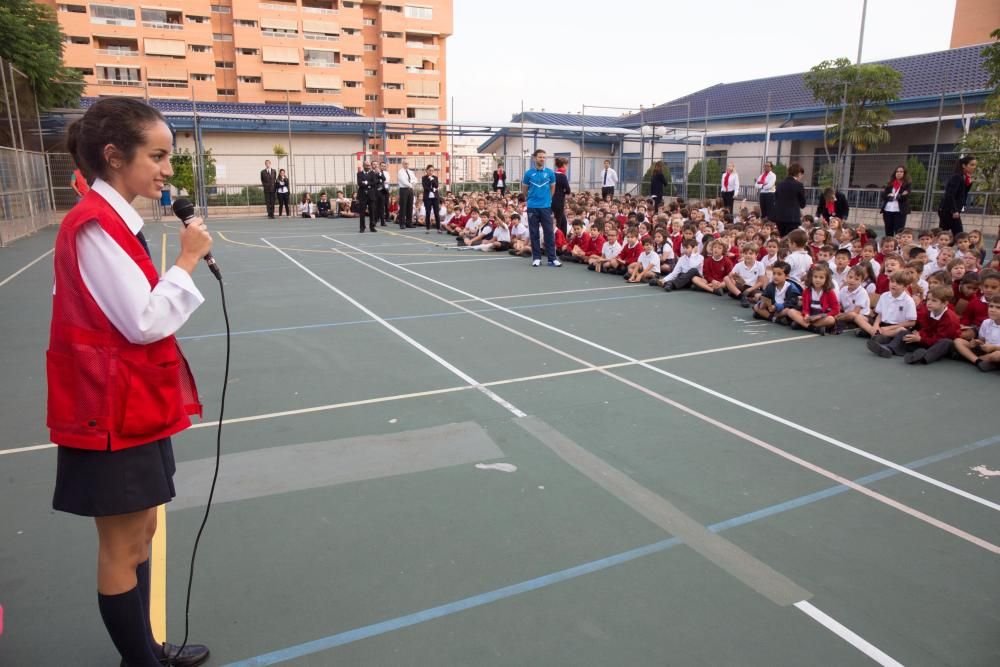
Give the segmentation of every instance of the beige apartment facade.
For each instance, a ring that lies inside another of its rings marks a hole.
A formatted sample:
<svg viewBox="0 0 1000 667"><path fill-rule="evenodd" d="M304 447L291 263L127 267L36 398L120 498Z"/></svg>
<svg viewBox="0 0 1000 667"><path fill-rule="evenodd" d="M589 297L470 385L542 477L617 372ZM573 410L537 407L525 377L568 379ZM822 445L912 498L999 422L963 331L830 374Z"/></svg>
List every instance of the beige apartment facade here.
<svg viewBox="0 0 1000 667"><path fill-rule="evenodd" d="M55 8L64 37L64 62L84 75L87 96L129 95L153 99L221 102L335 105L363 116L393 119L446 120L446 41L453 29L452 0L389 1L313 0L131 0L41 0ZM436 135L411 136L390 130L384 139L372 138L371 149L392 152L445 150L445 141Z"/></svg>
<svg viewBox="0 0 1000 667"><path fill-rule="evenodd" d="M994 39L989 34L1000 27L1000 0L956 0L951 39L950 48L956 48L990 42Z"/></svg>

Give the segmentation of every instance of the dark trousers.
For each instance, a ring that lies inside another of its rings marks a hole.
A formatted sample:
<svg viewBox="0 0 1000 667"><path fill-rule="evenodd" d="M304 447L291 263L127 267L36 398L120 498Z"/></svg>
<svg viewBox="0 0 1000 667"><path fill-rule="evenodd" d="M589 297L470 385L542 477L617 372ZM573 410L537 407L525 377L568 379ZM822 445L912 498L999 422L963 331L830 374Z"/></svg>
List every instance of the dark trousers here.
<svg viewBox="0 0 1000 667"><path fill-rule="evenodd" d="M691 270L679 274L668 283L672 285L674 289L683 289L690 286L693 278L700 275L698 269L689 269Z"/></svg>
<svg viewBox="0 0 1000 667"><path fill-rule="evenodd" d="M412 226L414 196L412 188L400 188L399 193L399 202L400 208L397 218L397 222L402 226Z"/></svg>
<svg viewBox="0 0 1000 667"><path fill-rule="evenodd" d="M274 218L275 207L276 193L273 191L269 191L265 190L264 195L267 214L269 218Z"/></svg>
<svg viewBox="0 0 1000 667"><path fill-rule="evenodd" d="M388 190L380 191L380 197L382 209L381 210L383 227L390 216L389 210L390 198L390 193Z"/></svg>
<svg viewBox="0 0 1000 667"><path fill-rule="evenodd" d="M735 191L721 191L721 197L724 203L725 208L729 209L732 214L733 210Z"/></svg>
<svg viewBox="0 0 1000 667"><path fill-rule="evenodd" d="M532 260L541 260L541 252L539 230L541 230L545 245L548 262L552 262L557 259L552 218L552 210L548 208L527 208L528 218L529 234L532 252Z"/></svg>
<svg viewBox="0 0 1000 667"><path fill-rule="evenodd" d="M659 211L662 206L663 200L663 196L654 194L652 197L654 204L654 208L653 215L655 216Z"/></svg>
<svg viewBox="0 0 1000 667"><path fill-rule="evenodd" d="M436 197L433 199L424 199L425 219L426 230L429 230L431 223L431 216L432 212L435 220L435 228L440 230L440 213L439 202Z"/></svg>
<svg viewBox="0 0 1000 667"><path fill-rule="evenodd" d="M942 211L938 211L939 217L939 226L942 230L946 230L951 232L953 236L963 231L963 224L960 217L958 218L953 218L951 213L946 213Z"/></svg>
<svg viewBox="0 0 1000 667"><path fill-rule="evenodd" d="M778 228L779 236L783 237L801 226L801 220L795 221L774 221Z"/></svg>
<svg viewBox="0 0 1000 667"><path fill-rule="evenodd" d="M905 226L907 214L899 212L895 212L883 211L883 218L886 236L894 236L900 232Z"/></svg>
<svg viewBox="0 0 1000 667"><path fill-rule="evenodd" d="M564 202L560 204L553 204L551 210L555 225L566 235L568 232L568 223L565 211L565 204Z"/></svg>
<svg viewBox="0 0 1000 667"><path fill-rule="evenodd" d="M506 186L499 186L494 188L495 191L500 193L502 196L506 196L506 190L507 190Z"/></svg>
<svg viewBox="0 0 1000 667"><path fill-rule="evenodd" d="M369 228L374 230L377 220L380 216L380 212L376 205L377 201L374 195L362 193L358 197L359 211L359 230L364 232L366 223L366 216L367 214Z"/></svg>
<svg viewBox="0 0 1000 667"><path fill-rule="evenodd" d="M602 200L606 199L609 197L613 197L615 188L612 186L608 186L606 187L602 187L601 192L601 196Z"/></svg>
<svg viewBox="0 0 1000 667"><path fill-rule="evenodd" d="M277 193L278 208L277 213L278 216L282 215L282 210L285 210L285 215L290 216L289 193Z"/></svg>
<svg viewBox="0 0 1000 667"><path fill-rule="evenodd" d="M373 192L370 196L369 205L369 211L371 218L371 226L374 226L380 223L384 225L384 207L383 205L385 198L381 190Z"/></svg>
<svg viewBox="0 0 1000 667"><path fill-rule="evenodd" d="M943 339L928 347L917 343L905 343L902 338L910 332L905 331L897 334L887 345L896 356L902 356L908 353L922 348L926 349L923 359L925 363L932 363L941 359L949 355L954 342L950 339Z"/></svg>
<svg viewBox="0 0 1000 667"><path fill-rule="evenodd" d="M765 193L761 192L759 196L759 202L762 218L768 218L769 213L773 207L775 199L775 193Z"/></svg>

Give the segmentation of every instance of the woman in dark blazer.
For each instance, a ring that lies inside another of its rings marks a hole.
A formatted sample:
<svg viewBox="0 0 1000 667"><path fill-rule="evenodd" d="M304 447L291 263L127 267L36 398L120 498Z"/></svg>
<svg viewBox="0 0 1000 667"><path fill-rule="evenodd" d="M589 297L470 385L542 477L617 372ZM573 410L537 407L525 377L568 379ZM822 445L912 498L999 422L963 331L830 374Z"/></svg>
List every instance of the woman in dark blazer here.
<svg viewBox="0 0 1000 667"><path fill-rule="evenodd" d="M801 225L801 210L806 206L805 191L800 181L804 171L799 163L792 163L789 167L786 178L776 186L774 204L768 219L777 224L779 233L783 237Z"/></svg>
<svg viewBox="0 0 1000 667"><path fill-rule="evenodd" d="M503 163L498 163L497 169L493 173L493 181L492 186L494 191L499 191L504 196L506 195L507 183L507 177L504 168Z"/></svg>
<svg viewBox="0 0 1000 667"><path fill-rule="evenodd" d="M568 163L568 159L564 157L557 157L555 160L555 173L556 179L555 184L555 188L552 198L551 208L555 225L566 234L568 230L567 217L565 211L565 196L572 193L566 173L566 167Z"/></svg>
<svg viewBox="0 0 1000 667"><path fill-rule="evenodd" d="M905 166L899 164L894 171L883 190L881 197L880 211L883 217L886 236L895 236L905 227L906 218L910 211L908 199L911 189L911 182Z"/></svg>
<svg viewBox="0 0 1000 667"><path fill-rule="evenodd" d="M655 216L661 207L667 181L663 172L664 166L662 161L657 161L653 164L650 185L650 192L654 202L654 208L653 215Z"/></svg>
<svg viewBox="0 0 1000 667"><path fill-rule="evenodd" d="M816 219L822 219L829 223L831 217L837 217L842 221L846 221L849 213L849 205L846 197L841 191L836 191L832 188L826 188L817 206L816 215Z"/></svg>
<svg viewBox="0 0 1000 667"><path fill-rule="evenodd" d="M435 226L439 234L442 233L440 222L440 206L438 190L439 186L439 180L434 174L434 166L429 164L426 168L425 175L422 177L423 203L425 211L425 233L429 233L431 226L431 215L433 214L435 221Z"/></svg>
<svg viewBox="0 0 1000 667"><path fill-rule="evenodd" d="M967 155L960 158L956 163L954 172L945 185L945 191L938 211L940 224L940 228L951 232L953 236L963 231L963 225L960 217L966 203L967 196L971 187L971 178L977 166L977 161L974 155Z"/></svg>

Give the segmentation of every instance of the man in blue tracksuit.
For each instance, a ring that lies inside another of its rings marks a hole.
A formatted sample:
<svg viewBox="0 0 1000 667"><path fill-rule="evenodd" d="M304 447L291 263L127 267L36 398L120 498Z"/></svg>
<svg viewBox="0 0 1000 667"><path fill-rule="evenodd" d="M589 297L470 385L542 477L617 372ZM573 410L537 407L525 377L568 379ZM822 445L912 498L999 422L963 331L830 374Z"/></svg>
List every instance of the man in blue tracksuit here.
<svg viewBox="0 0 1000 667"><path fill-rule="evenodd" d="M533 154L534 166L525 172L521 183L526 187L527 196L526 200L529 230L532 250L532 267L538 267L541 263L541 254L539 234L539 226L542 230L549 266L555 267L562 266L556 255L551 205L556 183L555 172L545 167L546 154L544 150L538 149Z"/></svg>

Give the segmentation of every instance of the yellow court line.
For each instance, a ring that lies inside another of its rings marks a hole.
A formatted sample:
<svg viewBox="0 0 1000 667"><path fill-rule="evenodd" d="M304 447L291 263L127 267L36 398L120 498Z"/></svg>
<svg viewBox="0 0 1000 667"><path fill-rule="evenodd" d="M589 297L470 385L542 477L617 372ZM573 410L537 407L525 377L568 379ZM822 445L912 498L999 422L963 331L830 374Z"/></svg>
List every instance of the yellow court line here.
<svg viewBox="0 0 1000 667"><path fill-rule="evenodd" d="M153 634L157 641L166 641L166 538L167 526L165 510L165 505L159 505L157 509L157 528L153 536L151 559L150 622ZM163 232L161 247L161 275L166 272L166 256L167 234Z"/></svg>

